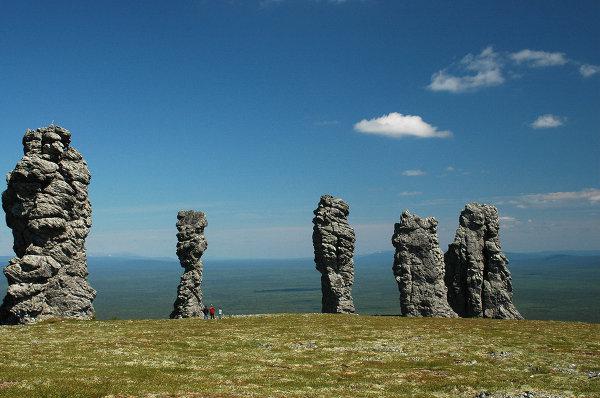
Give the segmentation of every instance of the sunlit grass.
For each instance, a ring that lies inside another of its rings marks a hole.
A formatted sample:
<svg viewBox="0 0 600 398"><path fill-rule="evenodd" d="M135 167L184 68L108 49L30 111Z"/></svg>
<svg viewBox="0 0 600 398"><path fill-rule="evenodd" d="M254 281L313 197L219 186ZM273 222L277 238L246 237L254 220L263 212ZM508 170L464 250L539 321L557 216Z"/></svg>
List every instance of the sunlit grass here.
<svg viewBox="0 0 600 398"><path fill-rule="evenodd" d="M188 320L100 321L83 322L63 321L24 327L1 327L2 354L0 358L0 396L13 397L155 396L236 397L473 397L480 391L514 394L528 390L567 397L600 397L600 378L588 377L588 372L600 370L600 325L589 324L535 321L501 321L477 319L430 319L306 314L229 318L219 321Z"/></svg>

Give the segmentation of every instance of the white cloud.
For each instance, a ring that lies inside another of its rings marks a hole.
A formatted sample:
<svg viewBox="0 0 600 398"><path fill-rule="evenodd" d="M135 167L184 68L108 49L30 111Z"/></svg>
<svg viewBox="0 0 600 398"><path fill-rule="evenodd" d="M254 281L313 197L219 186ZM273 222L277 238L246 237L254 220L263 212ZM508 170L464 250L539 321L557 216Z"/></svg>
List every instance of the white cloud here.
<svg viewBox="0 0 600 398"><path fill-rule="evenodd" d="M404 191L399 193L399 196L405 196L403 197L412 196L417 196L422 194L422 192L418 191Z"/></svg>
<svg viewBox="0 0 600 398"><path fill-rule="evenodd" d="M525 49L518 52L510 54L510 58L518 64L526 63L530 67L539 67L558 66L566 64L568 61L564 53L558 52L532 51L534 50Z"/></svg>
<svg viewBox="0 0 600 398"><path fill-rule="evenodd" d="M509 229L517 225L521 224L521 221L514 217L510 216L502 216L498 218L503 228Z"/></svg>
<svg viewBox="0 0 600 398"><path fill-rule="evenodd" d="M531 194L523 195L509 202L510 203L522 208L533 207L560 207L560 206L577 204L596 205L600 204L600 189L593 188L589 188L578 191L550 192L551 193Z"/></svg>
<svg viewBox="0 0 600 398"><path fill-rule="evenodd" d="M439 71L433 74L428 88L433 91L446 91L455 93L475 90L479 88L495 86L502 84L505 80L502 73L502 63L498 54L494 51L492 47L487 47L478 55L469 54L460 61L459 69L463 71L475 72L471 74L461 76L453 75L444 70Z"/></svg>
<svg viewBox="0 0 600 398"><path fill-rule="evenodd" d="M380 135L397 138L410 136L424 138L433 138L431 137L443 138L451 136L451 131L440 131L435 127L425 122L420 116L412 115L405 115L395 112L393 112L380 117L368 120L364 119L354 125L355 130L362 133Z"/></svg>
<svg viewBox="0 0 600 398"><path fill-rule="evenodd" d="M565 53L541 51L526 49L511 53L503 52L494 52L493 47L489 46L478 55L468 54L462 60L434 73L431 77L431 81L427 88L433 91L443 91L455 93L474 91L481 88L497 86L506 82L505 75L512 77L521 76L520 72L514 69L520 64L530 68L536 68L566 65L579 66L579 73L586 78L600 73L600 65L584 64L578 61L569 59Z"/></svg>
<svg viewBox="0 0 600 398"><path fill-rule="evenodd" d="M446 172L454 172L455 170L456 169L452 166L447 166L445 169Z"/></svg>
<svg viewBox="0 0 600 398"><path fill-rule="evenodd" d="M600 73L600 66L598 65L585 64L580 66L579 71L582 76L586 78L594 75L598 73Z"/></svg>
<svg viewBox="0 0 600 398"><path fill-rule="evenodd" d="M555 115L549 114L545 114L540 116L532 123L531 122L531 127L535 129L543 129L561 127L564 123L564 118Z"/></svg>
<svg viewBox="0 0 600 398"><path fill-rule="evenodd" d="M409 170L406 170L402 172L402 175L411 177L422 176L426 175L426 172L423 171L419 169L413 169Z"/></svg>

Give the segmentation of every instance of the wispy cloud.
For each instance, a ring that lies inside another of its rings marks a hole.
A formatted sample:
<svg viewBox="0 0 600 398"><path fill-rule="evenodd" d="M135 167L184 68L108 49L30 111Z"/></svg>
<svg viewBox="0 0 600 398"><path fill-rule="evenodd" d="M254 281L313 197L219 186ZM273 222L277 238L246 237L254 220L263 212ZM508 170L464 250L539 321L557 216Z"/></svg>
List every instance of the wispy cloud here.
<svg viewBox="0 0 600 398"><path fill-rule="evenodd" d="M478 55L468 54L457 63L432 74L430 84L426 87L433 91L442 91L454 93L472 92L482 88L497 86L506 82L505 76L516 76L522 74L516 69L520 67L533 68L555 67L565 65L577 66L581 75L586 78L600 73L600 65L584 64L578 61L569 59L565 53L526 49L515 52L497 52L489 45Z"/></svg>
<svg viewBox="0 0 600 398"><path fill-rule="evenodd" d="M502 227L508 229L509 229L517 225L521 224L520 220L514 217L510 216L500 216L499 219Z"/></svg>
<svg viewBox="0 0 600 398"><path fill-rule="evenodd" d="M353 1L367 1L365 0L310 0L311 2L316 3L324 3L328 4L339 5ZM267 7L275 5L281 4L287 1L288 0L261 0L259 3L260 7L264 8Z"/></svg>
<svg viewBox="0 0 600 398"><path fill-rule="evenodd" d="M186 203L178 202L176 203L168 203L158 204L158 203L133 206L105 207L98 207L94 208L94 213L107 213L120 215L127 214L146 214L168 213L177 214L178 211L184 209L213 209L216 207L221 207L226 208L226 206L231 204L220 202L219 204L211 203Z"/></svg>
<svg viewBox="0 0 600 398"><path fill-rule="evenodd" d="M318 126L329 126L338 125L341 123L337 120L325 120L316 122L315 121L315 125Z"/></svg>
<svg viewBox="0 0 600 398"><path fill-rule="evenodd" d="M445 169L446 172L454 172L455 170L456 169L452 166L447 166Z"/></svg>
<svg viewBox="0 0 600 398"><path fill-rule="evenodd" d="M420 116L412 115L405 115L395 112L386 115L368 120L364 119L354 125L354 129L360 133L380 135L396 138L409 137L409 136L423 138L445 138L451 136L451 131L441 131L424 121Z"/></svg>
<svg viewBox="0 0 600 398"><path fill-rule="evenodd" d="M600 66L598 65L584 64L580 66L579 71L582 76L586 78L590 77L598 73L600 73Z"/></svg>
<svg viewBox="0 0 600 398"><path fill-rule="evenodd" d="M304 225L278 226L236 227L213 228L207 231L207 237L210 246L209 255L222 258L233 257L264 258L309 257L312 253L310 237L312 233L312 226L309 222ZM156 228L101 231L92 232L88 242L89 251L98 254L106 254L127 252L140 255L151 256L173 256L176 239L176 228ZM236 242L236 250L232 250L231 245L232 240ZM266 252L264 247L270 247Z"/></svg>
<svg viewBox="0 0 600 398"><path fill-rule="evenodd" d="M409 169L411 170L406 170L402 172L403 177L404 176L413 177L422 176L426 175L426 172L422 170L418 169Z"/></svg>
<svg viewBox="0 0 600 398"><path fill-rule="evenodd" d="M404 191L399 193L399 196L407 197L412 196L417 196L422 194L422 192L418 191Z"/></svg>
<svg viewBox="0 0 600 398"><path fill-rule="evenodd" d="M508 202L509 204L513 204L520 208L535 207L557 207L569 205L583 204L588 205L600 205L600 189L592 188L588 188L578 191L567 191L522 195Z"/></svg>
<svg viewBox="0 0 600 398"><path fill-rule="evenodd" d="M551 114L545 114L538 117L535 121L531 123L531 127L535 129L543 129L554 128L562 126L564 123L565 118Z"/></svg>
<svg viewBox="0 0 600 398"><path fill-rule="evenodd" d="M259 2L259 6L262 8L264 8L282 3L285 0L262 0Z"/></svg>
<svg viewBox="0 0 600 398"><path fill-rule="evenodd" d="M500 57L491 47L487 47L479 55L468 54L459 63L457 69L462 72L466 72L468 74L458 75L451 74L447 69L441 70L433 74L428 88L433 91L446 91L455 93L475 90L484 87L496 86L502 84L505 80L502 73L502 66Z"/></svg>
<svg viewBox="0 0 600 398"><path fill-rule="evenodd" d="M568 61L565 54L560 52L550 52L529 50L528 48L523 50L510 54L510 58L518 64L525 64L531 67L539 67L558 66L566 64Z"/></svg>

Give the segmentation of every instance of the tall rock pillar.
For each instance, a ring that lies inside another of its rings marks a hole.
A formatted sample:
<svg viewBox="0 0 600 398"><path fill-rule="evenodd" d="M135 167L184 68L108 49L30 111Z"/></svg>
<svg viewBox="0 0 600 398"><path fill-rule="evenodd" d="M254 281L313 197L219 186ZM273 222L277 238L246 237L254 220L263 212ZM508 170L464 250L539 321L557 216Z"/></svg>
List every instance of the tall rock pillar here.
<svg viewBox="0 0 600 398"><path fill-rule="evenodd" d="M329 195L325 195L320 198L318 206L314 212L313 225L313 242L316 268L321 274L322 302L322 313L355 313L351 291L354 280L354 267L353 256L355 240L355 234L347 219L349 212L349 206L341 199Z"/></svg>
<svg viewBox="0 0 600 398"><path fill-rule="evenodd" d="M180 280L173 312L171 313L170 318L185 318L202 316L203 302L201 287L203 267L203 263L200 259L207 247L207 242L204 235L204 230L207 225L207 221L203 212L199 212L191 211L180 211L177 216L177 225L178 232L177 255L184 270Z"/></svg>
<svg viewBox="0 0 600 398"><path fill-rule="evenodd" d="M395 224L392 242L396 250L392 269L399 288L401 313L403 316L418 317L457 317L456 313L450 308L447 299L447 289L444 283L444 257L439 245L437 233L437 220L433 217L421 218L405 210L401 216L400 222Z"/></svg>
<svg viewBox="0 0 600 398"><path fill-rule="evenodd" d="M88 187L91 177L86 163L79 152L70 146L71 135L69 131L58 126L51 125L47 127L27 131L23 139L24 155L12 172L7 175L7 189L2 195L2 207L6 214L6 223L12 230L16 255L3 270L8 282L8 289L0 310L0 322L10 324L24 324L50 318L90 319L95 315L92 303L96 293L87 282L88 276L85 241L92 224L92 211L88 196Z"/></svg>
<svg viewBox="0 0 600 398"><path fill-rule="evenodd" d="M512 288L511 277L508 267L508 261L501 249L499 234L499 217L496 207L489 205L474 203L469 203L465 207L460 216L454 242L450 244L445 256L446 273L445 279L448 290L448 301L456 313L463 317L478 317L493 318L522 319L521 315L515 307L512 301Z"/></svg>

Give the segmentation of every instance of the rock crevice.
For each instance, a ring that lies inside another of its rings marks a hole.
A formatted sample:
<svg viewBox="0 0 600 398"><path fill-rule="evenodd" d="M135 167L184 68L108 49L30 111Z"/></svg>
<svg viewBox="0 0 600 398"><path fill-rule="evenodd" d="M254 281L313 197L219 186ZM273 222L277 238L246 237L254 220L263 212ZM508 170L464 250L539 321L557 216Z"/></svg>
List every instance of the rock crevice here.
<svg viewBox="0 0 600 398"><path fill-rule="evenodd" d="M392 242L396 250L392 269L400 292L400 299L401 315L406 316L417 317L421 316L432 317L457 317L456 313L451 309L447 301L447 289L444 282L444 255L440 248L437 233L437 220L433 217L421 218L405 210L401 216L400 222L395 224Z"/></svg>
<svg viewBox="0 0 600 398"><path fill-rule="evenodd" d="M27 131L23 139L24 156L7 176L7 190L2 193L2 207L6 214L6 224L13 232L15 256L3 270L9 285L0 310L0 322L9 324L30 323L49 318L91 319L94 315L93 302L96 292L89 285L87 279L88 274L85 241L92 224L92 209L88 197L88 188L91 178L87 165L81 154L71 146L71 132L58 126L51 126Z"/></svg>
<svg viewBox="0 0 600 398"><path fill-rule="evenodd" d="M313 225L313 242L316 268L321 274L322 302L322 313L354 313L355 309L351 292L354 281L354 263L353 259L355 239L354 229L348 224L349 206L341 199L329 195L325 195L320 198L318 206L314 212Z"/></svg>
<svg viewBox="0 0 600 398"><path fill-rule="evenodd" d="M188 211L180 211L177 216L177 255L184 270L180 280L173 312L171 313L170 318L185 318L202 316L203 302L201 287L203 268L201 257L207 248L207 242L204 235L204 230L207 225L207 221L204 212Z"/></svg>

